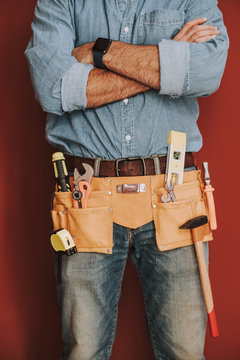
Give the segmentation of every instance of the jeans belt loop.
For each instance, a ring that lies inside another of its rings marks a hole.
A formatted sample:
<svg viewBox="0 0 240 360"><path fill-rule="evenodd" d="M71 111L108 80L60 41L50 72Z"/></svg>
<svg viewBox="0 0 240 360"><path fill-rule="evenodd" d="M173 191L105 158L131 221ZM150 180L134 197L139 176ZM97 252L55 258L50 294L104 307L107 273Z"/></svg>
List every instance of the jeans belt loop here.
<svg viewBox="0 0 240 360"><path fill-rule="evenodd" d="M160 162L159 155L152 155L152 158L154 162L155 173L156 175L160 175L161 173Z"/></svg>
<svg viewBox="0 0 240 360"><path fill-rule="evenodd" d="M143 166L143 176L146 176L147 171L146 170L146 165L144 157L141 157L142 162Z"/></svg>
<svg viewBox="0 0 240 360"><path fill-rule="evenodd" d="M95 158L94 161L94 175L95 177L99 177L100 167L100 165L102 158Z"/></svg>
<svg viewBox="0 0 240 360"><path fill-rule="evenodd" d="M116 159L115 163L115 167L116 175L117 177L121 176L119 174L120 169L119 168L119 163L120 161L124 161L126 159Z"/></svg>

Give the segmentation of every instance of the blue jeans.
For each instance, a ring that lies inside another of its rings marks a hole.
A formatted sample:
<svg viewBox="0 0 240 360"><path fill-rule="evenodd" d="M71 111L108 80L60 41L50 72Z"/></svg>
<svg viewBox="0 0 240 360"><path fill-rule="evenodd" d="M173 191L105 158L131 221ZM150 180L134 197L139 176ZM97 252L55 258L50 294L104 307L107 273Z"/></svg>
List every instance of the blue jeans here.
<svg viewBox="0 0 240 360"><path fill-rule="evenodd" d="M177 360L204 360L203 352L207 318L194 247L190 246L162 252L158 250L155 241L155 231L153 221L143 226L133 230L114 224L114 246L112 255L93 253L78 253L69 257L63 254L61 270L58 266L58 272L61 271L61 283L58 282L58 298L62 313L63 360L105 360L110 359L113 342L115 337L121 284L129 251L131 259L138 272L143 290L148 331L151 344L155 359ZM208 260L208 247L205 243L205 254ZM56 260L56 271L58 265Z"/></svg>

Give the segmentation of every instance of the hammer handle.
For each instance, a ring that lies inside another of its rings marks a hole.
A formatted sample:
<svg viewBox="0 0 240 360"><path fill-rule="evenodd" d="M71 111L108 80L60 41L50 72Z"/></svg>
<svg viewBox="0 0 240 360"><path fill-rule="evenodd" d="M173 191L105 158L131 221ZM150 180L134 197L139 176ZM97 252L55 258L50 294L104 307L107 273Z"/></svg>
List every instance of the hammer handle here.
<svg viewBox="0 0 240 360"><path fill-rule="evenodd" d="M208 317L210 328L210 332L212 337L217 337L219 334L219 332L216 318L214 306L212 293L208 270L202 241L194 241L194 244L198 261L199 268L201 281L205 303L208 315ZM195 240L194 233L194 229L192 229L193 236L193 240Z"/></svg>

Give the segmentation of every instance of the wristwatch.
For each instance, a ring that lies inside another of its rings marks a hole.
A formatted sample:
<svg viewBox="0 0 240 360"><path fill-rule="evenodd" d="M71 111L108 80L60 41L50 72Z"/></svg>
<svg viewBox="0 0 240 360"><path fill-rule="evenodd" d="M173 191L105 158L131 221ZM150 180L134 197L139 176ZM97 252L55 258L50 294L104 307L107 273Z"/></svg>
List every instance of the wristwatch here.
<svg viewBox="0 0 240 360"><path fill-rule="evenodd" d="M99 68L106 69L107 69L103 62L103 57L107 52L109 49L112 42L112 40L107 38L97 38L94 45L92 49L93 54L93 58L95 66Z"/></svg>

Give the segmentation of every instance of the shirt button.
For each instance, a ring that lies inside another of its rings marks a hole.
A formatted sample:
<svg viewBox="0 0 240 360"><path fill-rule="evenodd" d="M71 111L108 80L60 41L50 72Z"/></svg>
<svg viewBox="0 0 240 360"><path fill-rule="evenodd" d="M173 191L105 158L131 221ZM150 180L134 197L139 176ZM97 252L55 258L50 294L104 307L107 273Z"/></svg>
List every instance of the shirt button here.
<svg viewBox="0 0 240 360"><path fill-rule="evenodd" d="M124 29L124 30L127 34L129 31L129 27L127 25Z"/></svg>
<svg viewBox="0 0 240 360"><path fill-rule="evenodd" d="M125 137L126 141L130 141L131 140L131 136L129 135L128 135Z"/></svg>
<svg viewBox="0 0 240 360"><path fill-rule="evenodd" d="M128 99L124 99L123 101L126 106L128 103Z"/></svg>

